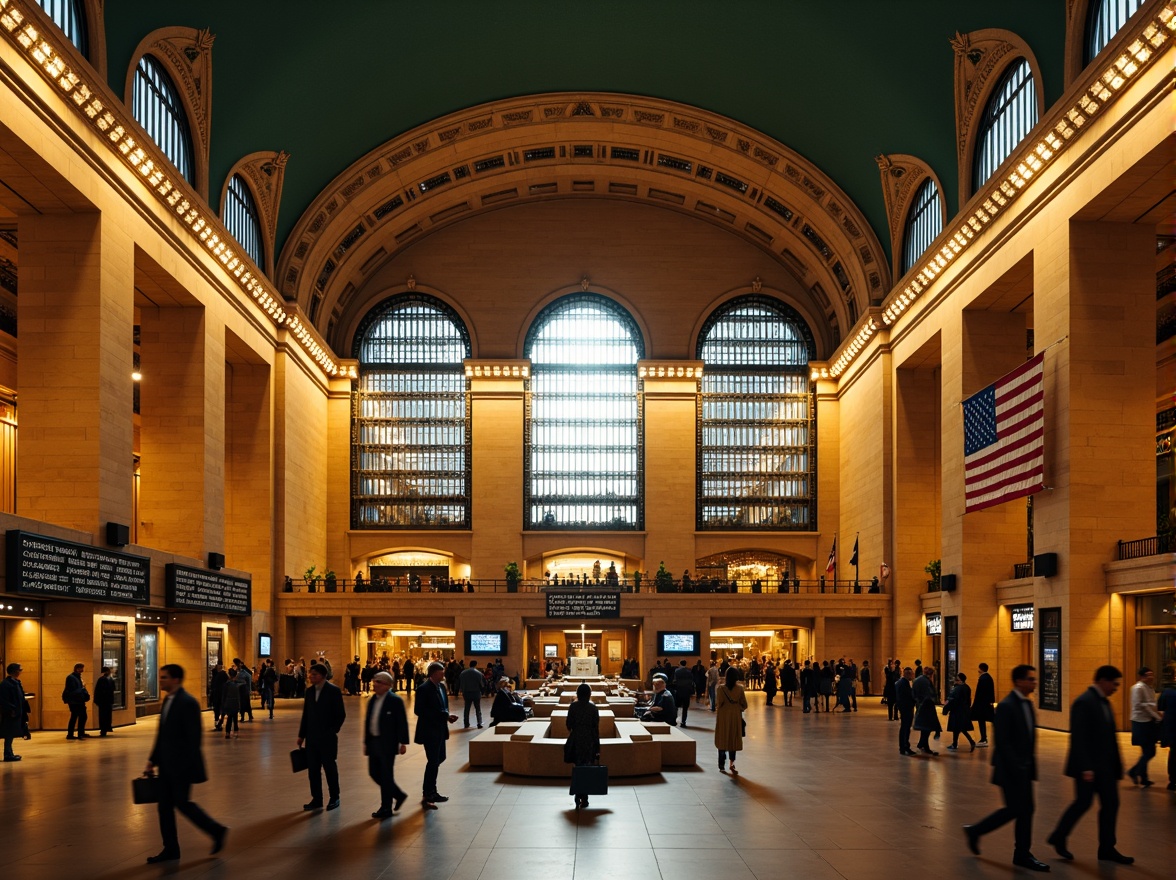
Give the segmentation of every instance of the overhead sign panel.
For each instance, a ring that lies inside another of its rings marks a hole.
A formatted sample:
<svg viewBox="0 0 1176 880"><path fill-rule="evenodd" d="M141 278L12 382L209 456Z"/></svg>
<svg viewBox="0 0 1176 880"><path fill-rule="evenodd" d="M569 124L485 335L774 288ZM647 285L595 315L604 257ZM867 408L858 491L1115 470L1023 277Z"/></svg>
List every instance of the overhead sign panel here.
<svg viewBox="0 0 1176 880"><path fill-rule="evenodd" d="M150 560L145 557L116 552L18 530L8 530L7 535L7 564L8 590L20 593L62 599L74 599L136 605L150 604Z"/></svg>

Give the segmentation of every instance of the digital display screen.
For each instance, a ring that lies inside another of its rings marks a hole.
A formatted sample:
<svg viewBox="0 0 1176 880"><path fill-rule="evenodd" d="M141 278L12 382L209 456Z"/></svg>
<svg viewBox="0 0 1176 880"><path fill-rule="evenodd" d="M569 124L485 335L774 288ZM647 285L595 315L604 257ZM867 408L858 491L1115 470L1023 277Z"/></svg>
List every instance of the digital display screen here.
<svg viewBox="0 0 1176 880"><path fill-rule="evenodd" d="M1011 631L1016 632L1026 632L1033 631L1035 627L1034 620L1034 605L1021 605L1010 607L1011 619Z"/></svg>
<svg viewBox="0 0 1176 880"><path fill-rule="evenodd" d="M699 632L659 632L657 641L658 647L657 653L663 655L698 655L700 651L700 645L701 641Z"/></svg>
<svg viewBox="0 0 1176 880"><path fill-rule="evenodd" d="M544 647L544 658L556 658L559 656L558 651L558 645L554 644L546 644Z"/></svg>
<svg viewBox="0 0 1176 880"><path fill-rule="evenodd" d="M507 633L503 631L465 631L465 654L470 655L491 655L500 656L507 653Z"/></svg>
<svg viewBox="0 0 1176 880"><path fill-rule="evenodd" d="M272 652L272 636L268 633L263 633L258 634L258 656L264 658L270 657Z"/></svg>

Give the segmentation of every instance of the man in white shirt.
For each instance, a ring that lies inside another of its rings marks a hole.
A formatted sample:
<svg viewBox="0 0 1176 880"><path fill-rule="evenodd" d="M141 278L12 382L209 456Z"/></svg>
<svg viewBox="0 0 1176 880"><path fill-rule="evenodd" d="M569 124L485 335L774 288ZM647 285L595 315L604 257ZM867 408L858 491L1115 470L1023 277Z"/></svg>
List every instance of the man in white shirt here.
<svg viewBox="0 0 1176 880"><path fill-rule="evenodd" d="M368 759L369 776L380 786L381 800L379 809L371 814L373 818L383 819L398 814L408 795L397 784L394 777L395 756L405 754L410 741L405 706L399 696L390 692L395 680L388 672L377 672L370 681L374 692L368 706L365 721L363 750Z"/></svg>
<svg viewBox="0 0 1176 880"><path fill-rule="evenodd" d="M1141 747L1141 756L1134 766L1126 772L1135 784L1148 787L1155 783L1148 777L1147 764L1155 756L1161 715L1157 707L1157 697L1154 690L1155 673L1151 668L1144 666L1138 669L1137 681L1132 687L1130 692L1132 743Z"/></svg>

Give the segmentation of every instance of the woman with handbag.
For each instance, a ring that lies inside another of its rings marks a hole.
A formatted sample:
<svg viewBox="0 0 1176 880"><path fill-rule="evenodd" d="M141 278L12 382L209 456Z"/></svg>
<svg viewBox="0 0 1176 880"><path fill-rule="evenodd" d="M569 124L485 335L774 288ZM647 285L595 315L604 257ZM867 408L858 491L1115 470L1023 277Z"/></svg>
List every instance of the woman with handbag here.
<svg viewBox="0 0 1176 880"><path fill-rule="evenodd" d="M588 683L581 683L576 692L576 699L569 707L566 722L569 734L565 744L565 762L580 766L597 764L599 760L600 748L599 726L600 722L599 709L591 700L592 691ZM577 809L588 806L588 794L577 793L573 784L573 792Z"/></svg>
<svg viewBox="0 0 1176 880"><path fill-rule="evenodd" d="M961 732L969 743L973 752L976 748L976 743L970 734L973 728L970 716L971 696L970 686L966 684L966 674L961 672L956 676L957 682L951 690L947 702L943 708L943 713L948 716L947 730L953 734L953 741L946 749L954 751L958 750L958 739Z"/></svg>
<svg viewBox="0 0 1176 880"><path fill-rule="evenodd" d="M738 682L738 670L733 666L728 668L725 679L725 683L717 688L716 701L717 709L714 740L718 753L718 765L720 772L726 772L725 766L729 758L731 775L739 776L735 763L736 753L742 750L745 727L742 713L749 707L743 685Z"/></svg>

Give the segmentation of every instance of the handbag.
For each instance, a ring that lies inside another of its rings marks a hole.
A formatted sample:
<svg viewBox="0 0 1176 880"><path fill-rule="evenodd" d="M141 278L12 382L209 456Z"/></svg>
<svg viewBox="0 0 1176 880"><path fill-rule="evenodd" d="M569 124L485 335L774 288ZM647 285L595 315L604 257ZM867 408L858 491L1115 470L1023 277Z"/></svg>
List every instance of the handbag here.
<svg viewBox="0 0 1176 880"><path fill-rule="evenodd" d="M741 735L746 737L747 733L747 729L746 718L741 712L741 722L742 728Z"/></svg>
<svg viewBox="0 0 1176 880"><path fill-rule="evenodd" d="M572 768L572 778L569 793L575 795L604 795L608 793L608 767L601 765L578 765Z"/></svg>
<svg viewBox="0 0 1176 880"><path fill-rule="evenodd" d="M132 781L132 788L133 804L151 804L160 802L162 790L162 780L156 775L135 777Z"/></svg>
<svg viewBox="0 0 1176 880"><path fill-rule="evenodd" d="M300 747L291 751L290 757L292 768L292 772L297 773L308 770L308 760L305 749Z"/></svg>

